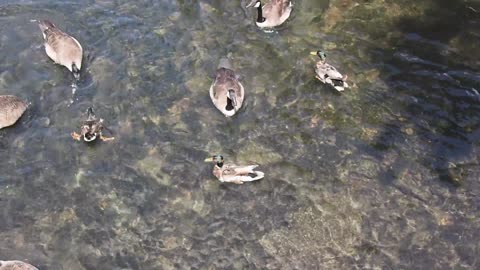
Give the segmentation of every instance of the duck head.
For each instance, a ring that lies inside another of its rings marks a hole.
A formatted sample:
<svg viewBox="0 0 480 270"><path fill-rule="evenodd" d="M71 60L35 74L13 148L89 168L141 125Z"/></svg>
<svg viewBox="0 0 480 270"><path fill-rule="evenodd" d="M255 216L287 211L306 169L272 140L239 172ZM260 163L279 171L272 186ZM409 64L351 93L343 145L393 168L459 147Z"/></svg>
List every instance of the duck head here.
<svg viewBox="0 0 480 270"><path fill-rule="evenodd" d="M215 155L213 156L208 158L203 161L206 162L211 162L215 163L218 167L222 167L224 162L224 159L222 155Z"/></svg>

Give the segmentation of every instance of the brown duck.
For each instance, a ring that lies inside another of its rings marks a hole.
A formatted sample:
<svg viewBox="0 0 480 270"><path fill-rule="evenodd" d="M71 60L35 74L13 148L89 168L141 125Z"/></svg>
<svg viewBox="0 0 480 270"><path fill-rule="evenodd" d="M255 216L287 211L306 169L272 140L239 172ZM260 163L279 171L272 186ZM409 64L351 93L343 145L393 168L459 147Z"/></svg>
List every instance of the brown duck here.
<svg viewBox="0 0 480 270"><path fill-rule="evenodd" d="M45 42L45 50L47 55L56 63L64 66L72 72L75 78L79 79L82 63L83 49L79 42L73 37L65 33L58 28L49 20L34 20L32 21L37 22L42 32Z"/></svg>

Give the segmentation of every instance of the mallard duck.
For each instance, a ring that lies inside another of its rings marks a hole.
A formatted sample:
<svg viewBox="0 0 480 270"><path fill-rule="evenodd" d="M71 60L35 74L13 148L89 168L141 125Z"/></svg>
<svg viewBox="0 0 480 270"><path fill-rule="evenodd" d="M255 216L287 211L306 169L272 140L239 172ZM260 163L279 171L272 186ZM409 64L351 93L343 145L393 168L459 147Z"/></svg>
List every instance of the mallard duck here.
<svg viewBox="0 0 480 270"><path fill-rule="evenodd" d="M211 86L209 91L211 99L214 104L226 117L230 117L234 115L241 107L245 96L244 89L243 85L239 81L235 73L232 68L231 64L229 60L225 58L221 59L217 69L215 79Z"/></svg>
<svg viewBox="0 0 480 270"><path fill-rule="evenodd" d="M15 96L9 95L0 95L0 129L10 126L16 123L16 122L23 114L27 108L28 104L26 102Z"/></svg>
<svg viewBox="0 0 480 270"><path fill-rule="evenodd" d="M0 261L0 270L37 270L39 269L27 263L20 261L14 260L10 260L12 261Z"/></svg>
<svg viewBox="0 0 480 270"><path fill-rule="evenodd" d="M270 0L267 4L263 5L260 0L252 0L246 7L248 8L252 6L257 8L257 16L256 25L261 28L272 28L280 25L284 23L290 16L293 6L290 0Z"/></svg>
<svg viewBox="0 0 480 270"><path fill-rule="evenodd" d="M318 50L320 51L314 52L309 53L311 54L320 57L320 61L317 62L315 70L317 79L324 83L332 85L337 91L344 91L345 88L348 88L348 84L346 83L347 77L338 72L336 68L327 63L326 62L326 56L325 52Z"/></svg>
<svg viewBox="0 0 480 270"><path fill-rule="evenodd" d="M80 134L75 132L71 133L72 138L78 141L80 141L82 137L85 142L91 142L95 140L99 137L103 141L107 141L114 140L114 137L105 137L101 134L104 128L111 133L110 129L109 129L103 125L104 119L97 119L93 111L93 108L89 107L87 110L87 119L82 123Z"/></svg>
<svg viewBox="0 0 480 270"><path fill-rule="evenodd" d="M79 42L73 37L65 33L59 29L49 20L32 20L33 22L37 22L43 34L45 41L45 46L46 54L56 63L64 66L72 72L75 78L79 79L82 62L83 49Z"/></svg>
<svg viewBox="0 0 480 270"><path fill-rule="evenodd" d="M222 182L226 182L238 184L242 184L245 182L249 182L259 180L264 177L264 173L259 171L253 171L258 165L239 166L231 164L224 164L224 157L220 155L216 155L209 158L205 159L205 162L211 162L215 163L213 170L213 173L216 178Z"/></svg>

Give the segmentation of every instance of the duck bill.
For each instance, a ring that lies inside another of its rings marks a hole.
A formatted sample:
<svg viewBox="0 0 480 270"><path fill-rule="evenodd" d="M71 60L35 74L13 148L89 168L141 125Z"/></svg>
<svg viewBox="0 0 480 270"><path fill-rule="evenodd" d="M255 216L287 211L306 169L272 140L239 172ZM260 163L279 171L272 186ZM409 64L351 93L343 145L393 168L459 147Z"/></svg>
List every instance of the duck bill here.
<svg viewBox="0 0 480 270"><path fill-rule="evenodd" d="M206 162L213 162L213 157L209 157L211 158L207 158L203 161Z"/></svg>
<svg viewBox="0 0 480 270"><path fill-rule="evenodd" d="M317 52L310 52L310 55L317 56Z"/></svg>
<svg viewBox="0 0 480 270"><path fill-rule="evenodd" d="M77 64L73 64L71 70L75 79L78 80L80 79L80 69L77 69L79 68L75 65Z"/></svg>

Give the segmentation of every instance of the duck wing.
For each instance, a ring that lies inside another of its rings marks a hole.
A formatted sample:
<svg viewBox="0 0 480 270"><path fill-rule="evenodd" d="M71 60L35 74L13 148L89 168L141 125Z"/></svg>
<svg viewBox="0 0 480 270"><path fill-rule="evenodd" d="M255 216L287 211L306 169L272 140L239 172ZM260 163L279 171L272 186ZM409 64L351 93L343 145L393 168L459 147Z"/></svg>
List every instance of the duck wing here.
<svg viewBox="0 0 480 270"><path fill-rule="evenodd" d="M286 20L290 14L291 8L290 0L271 0L271 1L264 5L262 9L264 16L268 20L274 20L279 22L277 23L280 23Z"/></svg>
<svg viewBox="0 0 480 270"><path fill-rule="evenodd" d="M334 80L341 80L343 79L343 75L337 71L337 69L329 64L320 62L316 64L318 65L317 66L316 71L318 75L326 75L330 78Z"/></svg>
<svg viewBox="0 0 480 270"><path fill-rule="evenodd" d="M27 107L27 103L19 98L15 96L9 95L2 95L0 98L0 129L6 127L13 125L23 114Z"/></svg>
<svg viewBox="0 0 480 270"><path fill-rule="evenodd" d="M54 61L67 67L71 67L72 64L76 64L78 69L82 68L81 67L83 49L80 44L76 39L65 33L57 29L46 32L46 47L47 53Z"/></svg>
<svg viewBox="0 0 480 270"><path fill-rule="evenodd" d="M45 49L47 54L53 61L66 67L72 72L72 65L75 64L78 69L81 69L83 49L79 42L73 37L65 33L56 27L51 21L47 20L32 20L37 22L41 30L45 40Z"/></svg>
<svg viewBox="0 0 480 270"><path fill-rule="evenodd" d="M259 180L264 177L264 173L259 171L253 171L258 165L241 166L231 165L227 165L226 168L224 164L225 169L223 171L222 176L220 180L223 182L229 182L238 184L242 184L244 182L249 182Z"/></svg>

